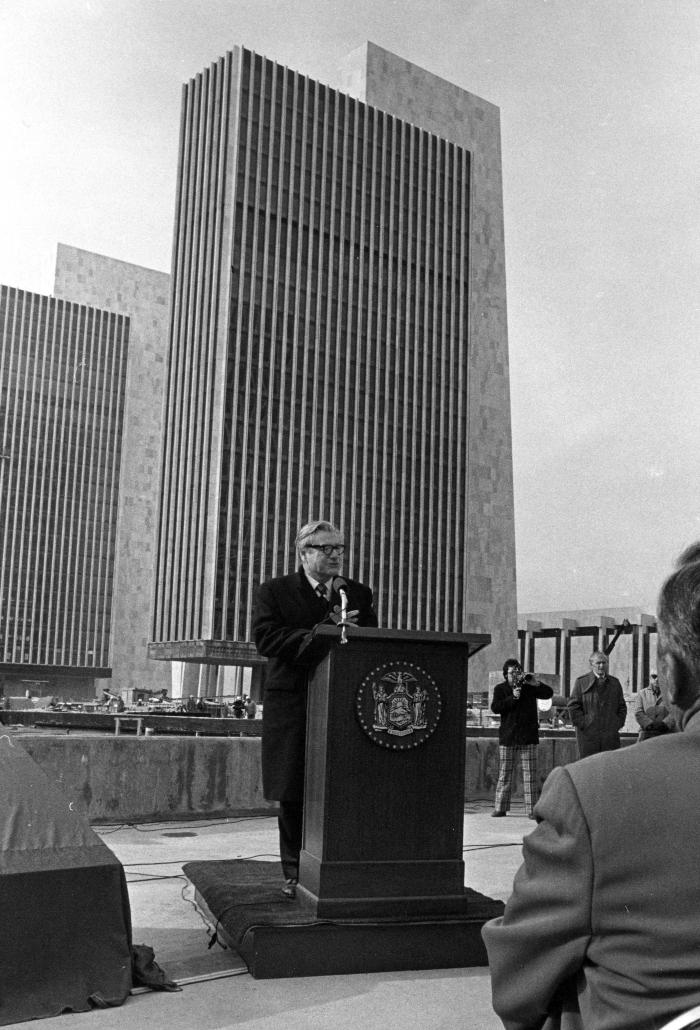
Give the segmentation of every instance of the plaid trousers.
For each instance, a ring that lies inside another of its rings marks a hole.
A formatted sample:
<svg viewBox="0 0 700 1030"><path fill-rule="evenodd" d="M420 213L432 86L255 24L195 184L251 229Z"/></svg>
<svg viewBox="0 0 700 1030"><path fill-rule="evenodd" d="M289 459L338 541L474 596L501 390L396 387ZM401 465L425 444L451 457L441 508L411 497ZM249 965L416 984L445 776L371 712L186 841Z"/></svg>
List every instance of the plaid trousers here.
<svg viewBox="0 0 700 1030"><path fill-rule="evenodd" d="M519 754L522 772L525 804L527 815L531 815L537 798L536 794L537 786L536 782L537 770L537 744L529 745L499 746L499 773L495 795L494 810L500 812L507 812L510 806L511 791L515 765L515 757Z"/></svg>

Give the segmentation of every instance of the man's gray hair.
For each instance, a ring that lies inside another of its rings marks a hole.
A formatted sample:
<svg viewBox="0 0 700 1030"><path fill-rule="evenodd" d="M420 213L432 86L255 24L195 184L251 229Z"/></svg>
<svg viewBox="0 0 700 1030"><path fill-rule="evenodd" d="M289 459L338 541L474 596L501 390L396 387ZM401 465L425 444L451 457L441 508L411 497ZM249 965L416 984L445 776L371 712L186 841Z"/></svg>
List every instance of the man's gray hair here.
<svg viewBox="0 0 700 1030"><path fill-rule="evenodd" d="M301 560L301 553L306 541L320 531L334 533L342 535L340 530L333 524L325 520L316 520L306 524L299 529L295 541L296 552L298 560Z"/></svg>
<svg viewBox="0 0 700 1030"><path fill-rule="evenodd" d="M659 640L663 649L670 650L683 660L696 679L700 679L700 541L686 549L677 560L675 569L662 586L657 607L657 617Z"/></svg>
<svg viewBox="0 0 700 1030"><path fill-rule="evenodd" d="M593 662L596 658L601 658L608 662L608 657L605 652L600 650L596 650L590 655L589 662Z"/></svg>

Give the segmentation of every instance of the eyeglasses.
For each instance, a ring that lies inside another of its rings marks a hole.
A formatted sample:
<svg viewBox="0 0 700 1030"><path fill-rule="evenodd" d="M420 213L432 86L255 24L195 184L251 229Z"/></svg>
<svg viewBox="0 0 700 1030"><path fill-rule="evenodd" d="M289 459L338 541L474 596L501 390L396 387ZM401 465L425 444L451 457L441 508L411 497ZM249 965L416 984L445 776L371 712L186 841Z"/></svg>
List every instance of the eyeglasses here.
<svg viewBox="0 0 700 1030"><path fill-rule="evenodd" d="M338 545L324 544L325 545L306 544L305 549L314 549L323 552L325 556L329 557L335 553L339 556L343 556L345 549L345 544Z"/></svg>

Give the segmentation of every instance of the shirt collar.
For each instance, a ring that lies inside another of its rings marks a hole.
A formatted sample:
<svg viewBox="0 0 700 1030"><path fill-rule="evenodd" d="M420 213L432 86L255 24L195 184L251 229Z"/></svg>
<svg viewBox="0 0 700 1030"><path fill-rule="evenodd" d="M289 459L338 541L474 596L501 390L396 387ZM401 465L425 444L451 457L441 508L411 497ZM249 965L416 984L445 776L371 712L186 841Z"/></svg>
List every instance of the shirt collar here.
<svg viewBox="0 0 700 1030"><path fill-rule="evenodd" d="M327 597L330 586L332 591L331 580L326 581L325 583L321 583L321 581L317 580L313 577L305 570L303 570L303 573L315 592L318 585L322 585L326 593Z"/></svg>

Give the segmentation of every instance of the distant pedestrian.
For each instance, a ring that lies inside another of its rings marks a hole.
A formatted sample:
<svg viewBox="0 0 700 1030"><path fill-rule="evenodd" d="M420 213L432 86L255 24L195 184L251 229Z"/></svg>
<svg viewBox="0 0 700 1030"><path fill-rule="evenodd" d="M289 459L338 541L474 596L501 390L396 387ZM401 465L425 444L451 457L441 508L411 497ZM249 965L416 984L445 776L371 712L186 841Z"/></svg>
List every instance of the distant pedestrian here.
<svg viewBox="0 0 700 1030"><path fill-rule="evenodd" d="M607 674L608 659L604 652L594 651L589 660L591 672L576 679L568 706L569 713L576 732L579 758L606 751L620 748L620 731L626 721L627 709L621 685L618 679Z"/></svg>
<svg viewBox="0 0 700 1030"><path fill-rule="evenodd" d="M649 686L641 689L638 693L635 702L634 715L640 727L638 741L654 738L673 731L675 727L675 722L663 700L656 673L651 673Z"/></svg>

